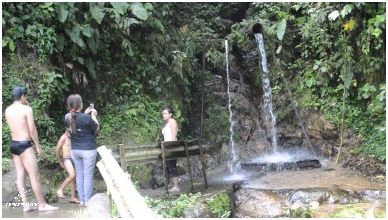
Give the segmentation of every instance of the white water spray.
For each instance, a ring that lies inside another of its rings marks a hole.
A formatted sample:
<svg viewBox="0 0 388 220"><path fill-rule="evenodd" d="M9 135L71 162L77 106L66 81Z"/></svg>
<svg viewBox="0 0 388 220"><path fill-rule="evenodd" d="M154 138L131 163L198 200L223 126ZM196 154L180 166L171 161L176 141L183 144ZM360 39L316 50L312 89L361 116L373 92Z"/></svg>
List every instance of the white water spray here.
<svg viewBox="0 0 388 220"><path fill-rule="evenodd" d="M257 43L261 58L262 75L262 79L264 94L264 109L266 124L270 132L272 144L273 151L277 153L277 138L276 123L276 119L273 113L272 100L272 95L268 73L267 63L264 45L264 42L263 37L261 33L257 33L256 32L255 37Z"/></svg>
<svg viewBox="0 0 388 220"><path fill-rule="evenodd" d="M225 40L225 57L226 63L227 83L228 104L229 113L230 131L229 156L228 165L230 172L235 173L239 170L240 170L240 164L238 160L237 162L237 154L235 149L234 138L233 140L234 133L233 129L234 123L232 119L233 119L233 115L231 107L230 86L229 70L228 59L228 40Z"/></svg>

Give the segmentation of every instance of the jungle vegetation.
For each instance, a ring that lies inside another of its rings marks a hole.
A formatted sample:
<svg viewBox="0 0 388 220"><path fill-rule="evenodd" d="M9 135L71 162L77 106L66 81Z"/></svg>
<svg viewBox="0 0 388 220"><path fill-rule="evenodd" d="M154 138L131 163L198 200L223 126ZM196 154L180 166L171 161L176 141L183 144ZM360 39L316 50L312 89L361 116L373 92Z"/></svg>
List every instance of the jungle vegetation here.
<svg viewBox="0 0 388 220"><path fill-rule="evenodd" d="M180 137L197 136L191 125L200 118L201 88L203 67L207 77L217 70L222 69L224 64L222 39L227 38L234 47L232 53L252 79L252 87L260 88L261 82L257 71L249 71L250 67L258 68L257 56L254 43L244 30L252 23L259 22L263 25L272 86L279 89L275 96L284 90L284 79L288 82L300 107L322 112L326 119L334 123L340 132L341 125L362 137L362 144L356 148L355 153L373 155L384 163L386 158L386 123L385 119L386 103L386 3L323 3L127 3L123 2L109 3L84 2L80 3L31 3L14 2L2 4L2 89L3 111L12 102L10 94L14 85L23 85L28 88L30 104L33 109L42 145L48 156L43 162L49 165L55 158L53 148L64 129L63 118L66 112L65 100L69 94L78 93L83 96L85 105L92 101L99 113L101 128L98 143L111 144L126 141L141 143L155 141L161 123L160 110L167 105L175 109L175 117L181 126ZM3 118L2 129L3 158L9 158L9 130ZM218 125L208 119L219 117L219 108L215 106L204 115L209 124ZM202 57L204 53L207 65L203 66ZM211 139L209 131L204 138Z"/></svg>

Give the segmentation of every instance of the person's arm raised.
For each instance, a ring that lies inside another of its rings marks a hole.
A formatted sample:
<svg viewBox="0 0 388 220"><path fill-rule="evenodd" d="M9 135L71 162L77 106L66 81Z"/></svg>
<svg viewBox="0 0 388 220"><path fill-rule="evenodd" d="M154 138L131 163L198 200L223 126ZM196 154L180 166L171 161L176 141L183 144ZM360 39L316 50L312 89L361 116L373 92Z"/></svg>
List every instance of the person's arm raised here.
<svg viewBox="0 0 388 220"><path fill-rule="evenodd" d="M38 134L34 121L33 116L33 111L31 107L27 107L27 113L26 118L27 116L27 122L30 135L35 145L37 153L40 157L43 153L43 152L40 146Z"/></svg>

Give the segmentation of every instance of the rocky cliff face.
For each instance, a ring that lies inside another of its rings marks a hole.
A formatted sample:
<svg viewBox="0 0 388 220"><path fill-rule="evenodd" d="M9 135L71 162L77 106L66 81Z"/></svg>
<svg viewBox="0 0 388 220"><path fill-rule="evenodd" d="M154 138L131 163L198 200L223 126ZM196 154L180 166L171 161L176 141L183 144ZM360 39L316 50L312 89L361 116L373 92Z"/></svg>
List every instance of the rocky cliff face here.
<svg viewBox="0 0 388 220"><path fill-rule="evenodd" d="M329 158L334 160L339 149L339 133L338 128L327 120L317 111L311 111L304 109L297 109L311 144L310 147L302 128L294 110L290 105L288 94L277 94L273 97L274 103L274 115L281 115L277 120L277 133L279 149L313 149L316 154ZM263 118L262 103L261 95L257 93L257 88L253 88L249 83L244 82L244 73L240 73L236 70L233 70L233 76L230 82L230 92L234 125L233 129L234 133L235 148L238 153L240 160L245 161L261 155L267 152L271 152L271 146L270 139L267 133ZM380 179L385 180L385 164L381 164L377 159L372 157L352 154L352 149L358 146L361 142L361 138L349 131L345 130L343 146L343 151L340 161L343 166L352 168L359 171L368 176L376 176ZM211 105L217 105L223 108L226 114L229 118L227 87L226 76L213 75L213 80L206 82L206 92L209 102L204 104ZM222 144L210 143L211 157L208 158L208 164L214 167L221 163L225 163L228 157L230 134L228 128L225 134L219 134L220 131L212 131L224 137L220 142ZM227 120L226 124L230 125ZM208 115L205 117L212 117Z"/></svg>

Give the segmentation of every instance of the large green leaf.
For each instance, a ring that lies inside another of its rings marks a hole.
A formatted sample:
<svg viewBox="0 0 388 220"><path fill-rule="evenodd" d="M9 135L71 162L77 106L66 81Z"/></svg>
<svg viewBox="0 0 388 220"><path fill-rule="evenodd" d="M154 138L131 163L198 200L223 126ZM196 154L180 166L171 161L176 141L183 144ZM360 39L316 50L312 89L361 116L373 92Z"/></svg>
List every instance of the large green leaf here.
<svg viewBox="0 0 388 220"><path fill-rule="evenodd" d="M146 20L148 18L148 14L144 7L142 3L132 3L131 6L131 10L132 14L136 16L138 19L142 20Z"/></svg>
<svg viewBox="0 0 388 220"><path fill-rule="evenodd" d="M124 2L113 2L109 3L111 4L116 11L116 12L120 14L124 14L128 9L129 8L129 4Z"/></svg>
<svg viewBox="0 0 388 220"><path fill-rule="evenodd" d="M341 10L340 14L343 19L344 17L352 12L354 6L352 4L348 4L344 6L343 10Z"/></svg>
<svg viewBox="0 0 388 220"><path fill-rule="evenodd" d="M83 25L81 28L83 35L87 37L91 37L93 33L93 31L94 31L92 27L88 25Z"/></svg>
<svg viewBox="0 0 388 220"><path fill-rule="evenodd" d="M56 45L58 49L62 52L63 52L64 46L64 36L62 34L58 34L57 37Z"/></svg>
<svg viewBox="0 0 388 220"><path fill-rule="evenodd" d="M66 3L60 3L56 5L55 8L57 12L58 16L60 22L63 23L65 22L68 16L69 12L67 9L67 5L64 4Z"/></svg>
<svg viewBox="0 0 388 220"><path fill-rule="evenodd" d="M8 43L8 42L4 37L2 40L2 47L6 47Z"/></svg>
<svg viewBox="0 0 388 220"><path fill-rule="evenodd" d="M95 69L95 64L89 57L86 61L86 66L93 79L96 79L97 77Z"/></svg>
<svg viewBox="0 0 388 220"><path fill-rule="evenodd" d="M98 37L95 33L95 35L91 36L93 37L87 38L87 43L89 48L93 55L95 55L97 52L98 43L97 45Z"/></svg>
<svg viewBox="0 0 388 220"><path fill-rule="evenodd" d="M286 19L283 19L277 26L277 36L280 41L283 39L285 33L286 27L287 22Z"/></svg>
<svg viewBox="0 0 388 220"><path fill-rule="evenodd" d="M99 4L94 3L90 3L90 9L89 9L92 16L97 22L99 24L101 24L101 22L105 14L103 11L103 10Z"/></svg>
<svg viewBox="0 0 388 220"><path fill-rule="evenodd" d="M15 49L14 41L11 39L9 39L9 45L8 43L9 48L13 53Z"/></svg>

